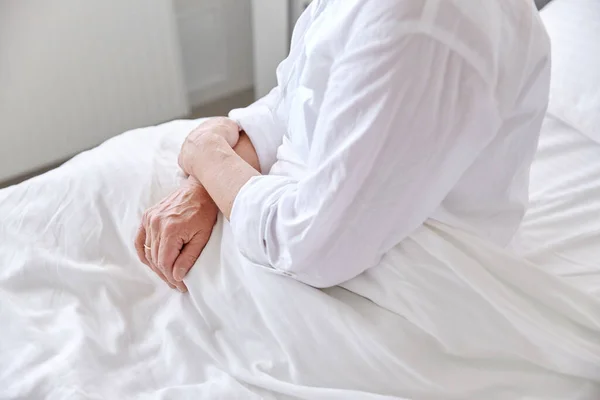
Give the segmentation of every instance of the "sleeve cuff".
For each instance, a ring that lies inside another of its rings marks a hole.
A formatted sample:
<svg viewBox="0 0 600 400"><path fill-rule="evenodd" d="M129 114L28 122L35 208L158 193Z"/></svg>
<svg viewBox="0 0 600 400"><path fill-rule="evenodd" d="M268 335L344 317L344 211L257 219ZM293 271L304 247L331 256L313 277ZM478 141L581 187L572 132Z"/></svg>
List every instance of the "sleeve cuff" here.
<svg viewBox="0 0 600 400"><path fill-rule="evenodd" d="M278 254L277 243L269 243L267 231L272 224L275 213L273 208L277 206L278 200L287 188L296 183L291 178L279 176L267 176L263 175L253 177L242 187L234 200L230 217L230 225L237 245L242 255L256 264L272 268L274 263L273 254Z"/></svg>
<svg viewBox="0 0 600 400"><path fill-rule="evenodd" d="M276 159L277 150L283 139L283 133L278 129L271 110L266 106L259 103L256 103L248 107L232 110L229 114L229 118L237 122L240 127L244 130L254 147L259 160L261 171L264 175L268 174Z"/></svg>

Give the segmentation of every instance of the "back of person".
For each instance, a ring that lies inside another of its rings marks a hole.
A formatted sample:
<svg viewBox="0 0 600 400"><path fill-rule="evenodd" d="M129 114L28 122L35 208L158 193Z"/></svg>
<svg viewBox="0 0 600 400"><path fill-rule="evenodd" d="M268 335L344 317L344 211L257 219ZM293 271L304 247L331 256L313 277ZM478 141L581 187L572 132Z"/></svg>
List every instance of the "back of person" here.
<svg viewBox="0 0 600 400"><path fill-rule="evenodd" d="M455 1L440 1L438 15L449 20L455 19L452 13L460 13L462 23L456 23L453 30L462 46L467 47L475 65L479 65L479 71L494 83L492 96L497 103L501 123L495 137L466 172L445 199L441 207L434 216L438 220L473 231L502 245L507 244L511 240L523 218L528 202L529 171L536 149L542 122L546 109L549 90L550 72L550 42L533 2L525 0L506 0L475 2Z"/></svg>
<svg viewBox="0 0 600 400"><path fill-rule="evenodd" d="M489 99L497 109L497 120L484 121L481 135L489 135L493 131L491 140L453 186L439 207L430 217L451 225L461 227L502 245L508 244L517 229L526 209L528 194L528 175L548 97L550 67L550 48L548 39L534 4L527 0L497 0L477 2L427 0L356 0L352 1L323 0L314 2L297 25L290 57L278 68L279 98L275 107L281 129L287 131L272 174L301 176L306 170L315 128L321 111L331 68L347 49L347 38L378 27L380 37L416 32L440 42L462 57L471 70L466 72L489 83ZM445 69L444 60L438 59L431 69ZM481 117L471 112L462 117L476 119ZM418 98L406 98L406 102L419 102ZM446 76L447 84L458 77ZM415 80L418 76L404 76L408 80ZM469 85L469 77L460 84ZM398 135L402 135L402 126L398 126ZM399 63L412 63L405 59ZM435 107L424 103L423 107Z"/></svg>
<svg viewBox="0 0 600 400"><path fill-rule="evenodd" d="M320 0L313 2L295 26L290 55L278 68L278 86L266 97L244 109L231 111L230 116L247 134L254 145L264 176L251 178L238 192L231 212L231 226L242 254L252 262L285 272L312 286L331 286L347 280L378 264L384 256L431 218L501 246L510 244L527 207L528 174L548 100L550 69L550 48L547 36L531 0Z"/></svg>
<svg viewBox="0 0 600 400"><path fill-rule="evenodd" d="M261 266L316 287L331 287L349 281L381 263L384 258L416 236L427 220L439 220L459 236L470 231L481 243L509 244L519 225L527 205L528 174L548 100L549 82L549 41L531 0L318 0L312 3L296 25L289 57L278 67L278 85L271 93L251 106L230 112L230 118L209 120L188 135L179 156L179 165L190 177L183 187L147 212L135 241L140 261L162 266L163 277L176 287L198 256L215 221L217 206L229 220L233 241L242 261ZM194 206L192 228L186 219L179 229L169 220ZM174 267L179 250L188 252L186 265ZM169 239L164 241L152 226L170 226L162 232ZM172 212L177 203L182 212ZM197 238L190 250L191 238Z"/></svg>

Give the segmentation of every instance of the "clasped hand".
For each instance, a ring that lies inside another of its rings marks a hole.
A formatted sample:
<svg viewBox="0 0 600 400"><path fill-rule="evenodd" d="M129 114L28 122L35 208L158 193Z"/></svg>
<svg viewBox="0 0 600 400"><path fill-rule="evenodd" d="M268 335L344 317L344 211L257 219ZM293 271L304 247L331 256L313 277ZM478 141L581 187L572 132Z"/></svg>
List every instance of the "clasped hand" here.
<svg viewBox="0 0 600 400"><path fill-rule="evenodd" d="M172 288L176 288L183 292L188 291L183 280L198 258L209 240L217 219L218 209L215 203L199 181L193 175L195 156L206 135L220 135L233 147L238 142L240 129L235 122L227 118L213 118L201 124L188 135L182 147L178 161L181 168L190 176L177 190L157 204L151 207L144 213L135 240L135 245L138 257Z"/></svg>

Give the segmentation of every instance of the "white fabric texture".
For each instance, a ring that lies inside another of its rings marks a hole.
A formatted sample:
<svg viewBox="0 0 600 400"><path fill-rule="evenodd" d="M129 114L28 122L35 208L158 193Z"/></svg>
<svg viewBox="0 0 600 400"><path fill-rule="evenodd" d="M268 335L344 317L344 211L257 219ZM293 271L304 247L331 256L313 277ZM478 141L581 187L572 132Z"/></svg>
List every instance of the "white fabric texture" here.
<svg viewBox="0 0 600 400"><path fill-rule="evenodd" d="M542 11L544 23L552 42L553 61L552 66L552 91L550 107L549 111L562 120L567 122L596 142L600 144L600 76L598 72L600 68L600 0L555 0Z"/></svg>
<svg viewBox="0 0 600 400"><path fill-rule="evenodd" d="M340 287L319 290L278 275L275 270L250 263L239 251L230 224L220 219L205 251L187 278L188 296L171 290L137 259L132 241L143 211L167 195L183 180L175 160L184 137L200 121L179 121L125 133L44 175L0 192L0 399L232 399L381 400L385 399L596 400L600 397L600 225L600 146L552 114L545 121L531 177L531 205L520 231L520 256L490 241L431 220L391 250L379 265ZM270 149L279 147L265 136L263 168L276 160ZM275 129L256 118L256 129Z"/></svg>
<svg viewBox="0 0 600 400"><path fill-rule="evenodd" d="M297 24L290 56L278 68L278 87L258 104L231 113L253 141L265 172L274 161L270 174L252 178L235 198L231 218L233 232L242 253L255 264L270 267L316 287L335 286L378 264L384 255L430 218L467 231L503 246L510 242L524 214L527 202L528 174L547 104L550 73L549 42L533 3L519 0L468 3L459 1L323 0L314 2Z"/></svg>
<svg viewBox="0 0 600 400"><path fill-rule="evenodd" d="M235 245L229 224L220 221L205 251L186 280L188 296L170 289L135 257L132 241L143 210L170 193L182 179L175 160L184 137L199 122L181 121L126 133L75 159L58 169L0 193L0 399L334 399L338 400L421 399L491 399L598 400L600 393L600 302L598 287L589 283L594 274L565 277L567 270L580 267L566 259L550 268L537 266L489 242L438 223L428 223L392 250L380 265L341 287L319 290L246 262ZM567 172L551 192L579 208L547 208L543 216L537 214L537 199L523 235L534 239L545 233L533 257L542 260L566 254L591 257L585 261L592 266L599 258L597 220L600 204L585 202L600 191L598 169L588 171L584 161L599 149L580 141L581 159L571 146L546 147L536 170L533 193L540 193L557 169L568 166L579 181L574 190L569 190ZM560 230L577 228L574 238ZM576 226L587 215L590 223ZM562 161L553 165L553 154Z"/></svg>
<svg viewBox="0 0 600 400"><path fill-rule="evenodd" d="M545 119L536 157L531 170L530 205L518 236L520 249L525 256L548 271L572 283L587 293L600 298L600 218L594 217L600 214L600 146L581 132L549 113Z"/></svg>

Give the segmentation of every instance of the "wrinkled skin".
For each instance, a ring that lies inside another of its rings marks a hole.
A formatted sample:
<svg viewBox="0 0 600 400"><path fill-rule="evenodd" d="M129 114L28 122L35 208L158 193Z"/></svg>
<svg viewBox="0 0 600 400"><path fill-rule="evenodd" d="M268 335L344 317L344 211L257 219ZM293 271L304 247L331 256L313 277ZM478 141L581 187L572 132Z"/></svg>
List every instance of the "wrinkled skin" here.
<svg viewBox="0 0 600 400"><path fill-rule="evenodd" d="M142 262L148 266L172 288L176 288L183 292L188 291L182 280L192 267L204 248L209 239L217 219L218 208L203 187L191 177L180 188L156 205L148 209L144 214L135 242L138 256Z"/></svg>
<svg viewBox="0 0 600 400"><path fill-rule="evenodd" d="M209 120L199 126L188 135L181 149L178 160L179 164L183 171L188 174L192 174L195 157L201 145L202 140L206 140L206 136L219 136L226 140L233 149L239 140L240 129L236 122L228 118L218 117Z"/></svg>
<svg viewBox="0 0 600 400"><path fill-rule="evenodd" d="M197 180L190 176L181 187L144 213L135 241L135 246L139 259L148 266L164 281L172 288L176 288L183 292L188 291L183 280L198 258L210 238L219 210L207 192ZM203 123L189 134L183 146L179 159L180 166L187 172L191 171L195 150L200 142L200 138L208 134L222 136L232 147L237 143L239 136L239 127L235 122L227 118L213 118Z"/></svg>

